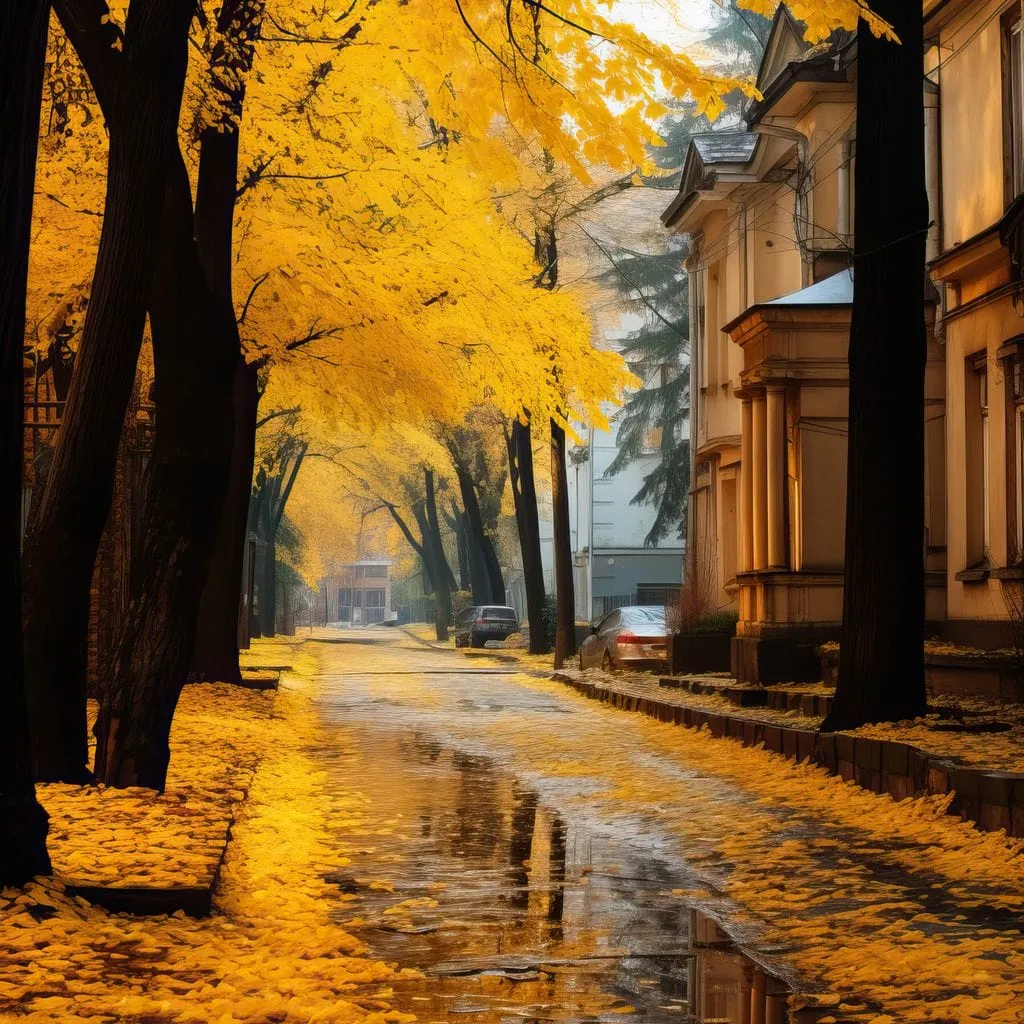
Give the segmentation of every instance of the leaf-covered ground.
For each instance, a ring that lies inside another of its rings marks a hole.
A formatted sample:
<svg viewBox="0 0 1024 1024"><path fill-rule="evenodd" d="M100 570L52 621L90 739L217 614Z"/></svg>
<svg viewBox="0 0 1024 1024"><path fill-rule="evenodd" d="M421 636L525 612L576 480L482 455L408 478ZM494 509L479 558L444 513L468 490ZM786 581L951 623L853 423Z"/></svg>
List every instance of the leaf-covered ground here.
<svg viewBox="0 0 1024 1024"><path fill-rule="evenodd" d="M33 885L23 894L5 891L0 898L0 1020L73 1024L126 1021L156 1024L166 1021L236 1023L385 1021L401 1018L389 1012L387 984L395 974L328 916L338 892L324 881L324 873L348 862L334 840L338 821L361 819L367 808L359 796L323 798L321 770L309 753L324 744L307 697L308 676L290 675L281 691L271 696L223 686L186 688L172 735L172 771L166 796L88 791L77 796L50 786L40 796L54 817L54 861L79 878L137 877L149 884L182 883L210 869L203 838L220 830L226 788L235 785L255 761L261 762L234 827L219 881L216 915L201 921L180 916L140 919L108 913L65 895L60 877ZM270 656L290 653L279 643L257 653Z"/></svg>

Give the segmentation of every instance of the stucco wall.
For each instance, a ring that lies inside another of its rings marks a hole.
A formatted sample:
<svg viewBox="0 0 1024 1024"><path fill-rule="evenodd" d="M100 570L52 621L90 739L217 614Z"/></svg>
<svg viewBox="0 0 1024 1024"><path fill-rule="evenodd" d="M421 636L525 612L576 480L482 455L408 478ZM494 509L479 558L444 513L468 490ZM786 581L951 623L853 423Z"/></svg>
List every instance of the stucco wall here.
<svg viewBox="0 0 1024 1024"><path fill-rule="evenodd" d="M946 248L968 240L1000 217L1004 208L1001 54L1001 20L997 15L1002 3L992 2L987 4L973 4L941 32L939 53L945 63L931 77L939 82L942 153L943 234Z"/></svg>

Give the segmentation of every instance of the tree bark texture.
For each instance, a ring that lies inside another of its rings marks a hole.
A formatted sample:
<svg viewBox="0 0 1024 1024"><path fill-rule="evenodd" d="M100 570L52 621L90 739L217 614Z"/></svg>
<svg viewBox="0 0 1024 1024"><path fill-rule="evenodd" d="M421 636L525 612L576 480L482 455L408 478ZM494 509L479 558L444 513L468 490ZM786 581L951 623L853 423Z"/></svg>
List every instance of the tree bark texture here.
<svg viewBox="0 0 1024 1024"><path fill-rule="evenodd" d="M557 606L554 651L554 668L559 669L575 652L575 630L574 589L567 481L565 430L552 418L550 424L550 443L553 517L553 539Z"/></svg>
<svg viewBox="0 0 1024 1024"><path fill-rule="evenodd" d="M474 482L471 475L460 463L456 462L456 473L460 488L466 519L472 593L474 605L494 604L495 599L493 595L485 550L485 534Z"/></svg>
<svg viewBox="0 0 1024 1024"><path fill-rule="evenodd" d="M510 474L523 568L530 638L529 651L534 654L550 652L551 646L544 619L545 590L536 491L534 475L531 429L529 423L524 424L514 418L507 439Z"/></svg>
<svg viewBox="0 0 1024 1024"><path fill-rule="evenodd" d="M248 635L248 622L243 620L242 588L255 448L257 405L256 366L239 358L236 363L234 387L234 440L226 494L222 508L218 536L200 605L190 673L190 680L240 683L239 646L243 629Z"/></svg>
<svg viewBox="0 0 1024 1024"><path fill-rule="evenodd" d="M0 33L0 132L5 143L0 149L0 416L2 443L2 478L7 481L0 517L3 532L0 546L0 590L4 612L0 618L5 664L0 679L0 704L3 708L3 726L0 732L0 888L22 885L34 876L51 873L47 847L48 816L35 798L22 648L21 518L22 514L24 389L23 354L26 298L37 143L49 10L47 0L11 0L5 5L3 29Z"/></svg>
<svg viewBox="0 0 1024 1024"><path fill-rule="evenodd" d="M130 601L118 644L112 677L100 690L95 773L106 785L164 788L168 763L171 720L191 659L199 605L217 535L231 458L233 433L232 390L239 349L233 309L217 302L202 270L192 230L192 197L185 165L179 156L170 170L159 254L149 306L155 369L156 430L149 466L141 538L133 571Z"/></svg>
<svg viewBox="0 0 1024 1024"><path fill-rule="evenodd" d="M233 408L234 412L232 452L217 538L199 609L190 679L241 683L238 651L244 627L246 640L249 624L242 624L242 586L255 448L258 398L257 366L246 362L234 320L232 281L234 208L237 191L239 138L237 126L245 95L245 73L250 70L263 15L264 0L227 0L218 13L219 40L212 55L211 70L215 87L225 96L228 115L220 126L206 126L200 137L201 155L195 209L195 238L205 279L223 316L234 323L231 340L234 350Z"/></svg>
<svg viewBox="0 0 1024 1024"><path fill-rule="evenodd" d="M424 535L424 545L430 547L436 568L435 609L435 628L436 636L439 641L447 641L452 611L452 591L455 586L455 581L444 552L437 509L434 476L432 471L424 468L425 494L425 512L427 531Z"/></svg>
<svg viewBox="0 0 1024 1024"><path fill-rule="evenodd" d="M86 644L91 576L101 534L109 511L119 436L132 389L150 289L169 163L177 150L176 132L187 60L187 31L194 7L188 0L152 0L132 3L127 16L119 79L111 97L110 142L104 222L87 313L62 423L38 513L25 546L25 657L35 769L39 779L70 781L86 780Z"/></svg>
<svg viewBox="0 0 1024 1024"><path fill-rule="evenodd" d="M926 699L923 665L924 609L924 494L925 254L928 214L925 180L921 51L923 32L921 7L898 0L881 0L871 8L892 24L901 41L899 45L874 38L862 21L858 31L856 195L855 213L854 296L849 352L849 437L843 617L839 677L833 709L822 728L849 728L868 722L906 719L925 713Z"/></svg>

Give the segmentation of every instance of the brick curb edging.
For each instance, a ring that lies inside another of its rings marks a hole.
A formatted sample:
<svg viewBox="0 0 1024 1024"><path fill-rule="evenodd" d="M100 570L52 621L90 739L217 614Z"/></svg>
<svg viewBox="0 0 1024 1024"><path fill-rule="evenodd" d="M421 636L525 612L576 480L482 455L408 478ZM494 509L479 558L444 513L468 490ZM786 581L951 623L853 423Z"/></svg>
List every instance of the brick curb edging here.
<svg viewBox="0 0 1024 1024"><path fill-rule="evenodd" d="M907 743L856 737L844 733L822 734L813 730L770 724L734 715L680 705L652 697L626 693L598 683L588 682L557 671L549 678L569 686L585 696L625 710L637 712L657 720L698 729L706 725L713 737L731 738L751 747L763 744L766 749L798 762L807 760L870 791L900 799L915 795L955 793L948 811L988 831L1004 829L1009 836L1024 837L1024 773L971 768L949 758L939 758Z"/></svg>

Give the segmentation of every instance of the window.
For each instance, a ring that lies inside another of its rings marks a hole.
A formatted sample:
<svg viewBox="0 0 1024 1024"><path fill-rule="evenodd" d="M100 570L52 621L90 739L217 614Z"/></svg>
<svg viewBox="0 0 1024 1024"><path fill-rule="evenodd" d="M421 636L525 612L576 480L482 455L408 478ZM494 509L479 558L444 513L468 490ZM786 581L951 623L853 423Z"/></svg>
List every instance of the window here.
<svg viewBox="0 0 1024 1024"><path fill-rule="evenodd" d="M1019 9L1015 6L1007 15L1004 25L1004 152L1007 204L1024 192L1024 23L1019 16Z"/></svg>
<svg viewBox="0 0 1024 1024"><path fill-rule="evenodd" d="M1007 565L1024 566L1024 338L1010 339L996 354L1003 359L1006 434L1007 440L1006 476Z"/></svg>
<svg viewBox="0 0 1024 1024"><path fill-rule="evenodd" d="M384 603L385 593L384 589L370 589L365 592L365 607L370 608L384 608Z"/></svg>
<svg viewBox="0 0 1024 1024"><path fill-rule="evenodd" d="M990 547L989 483L990 479L989 450L989 394L986 352L982 352L967 358L965 369L965 483L967 550L967 568L979 567L986 563Z"/></svg>
<svg viewBox="0 0 1024 1024"><path fill-rule="evenodd" d="M351 611L352 593L350 588L340 588L338 592L338 620L344 622L351 621Z"/></svg>

